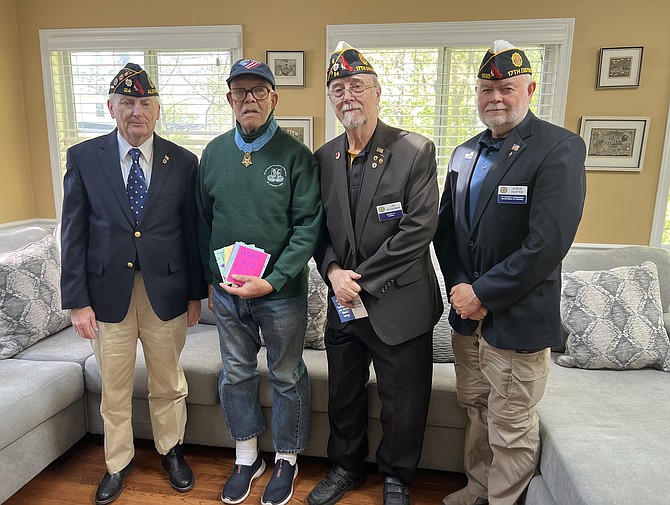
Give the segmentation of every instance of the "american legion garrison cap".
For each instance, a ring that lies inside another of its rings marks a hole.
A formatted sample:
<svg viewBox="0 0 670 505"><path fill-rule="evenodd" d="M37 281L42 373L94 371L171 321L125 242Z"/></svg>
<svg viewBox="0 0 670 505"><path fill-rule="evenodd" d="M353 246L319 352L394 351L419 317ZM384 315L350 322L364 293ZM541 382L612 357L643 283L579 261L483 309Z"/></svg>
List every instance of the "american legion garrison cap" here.
<svg viewBox="0 0 670 505"><path fill-rule="evenodd" d="M491 47L486 53L482 61L477 77L486 80L500 80L513 77L524 74L532 74L532 69L529 61L524 52L505 40L495 40Z"/></svg>
<svg viewBox="0 0 670 505"><path fill-rule="evenodd" d="M340 41L335 50L330 57L327 73L327 86L333 79L341 78L363 73L377 75L374 69L359 50L354 48L344 41Z"/></svg>
<svg viewBox="0 0 670 505"><path fill-rule="evenodd" d="M111 94L115 93L127 96L141 97L152 96L158 96L158 91L149 77L145 70L138 65L133 63L127 63L125 67L121 69L111 82L109 92Z"/></svg>

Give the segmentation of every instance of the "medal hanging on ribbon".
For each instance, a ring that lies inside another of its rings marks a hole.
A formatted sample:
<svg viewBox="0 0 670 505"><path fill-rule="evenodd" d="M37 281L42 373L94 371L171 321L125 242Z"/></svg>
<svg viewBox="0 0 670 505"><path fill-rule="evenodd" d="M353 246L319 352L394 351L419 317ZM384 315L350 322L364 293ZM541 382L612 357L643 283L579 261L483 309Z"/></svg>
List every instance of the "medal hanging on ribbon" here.
<svg viewBox="0 0 670 505"><path fill-rule="evenodd" d="M237 128L235 132L235 141L238 148L244 153L241 162L246 168L253 164L252 159L252 153L258 151L270 141L278 129L278 125L273 117L266 131L261 135L250 143L245 141L241 136Z"/></svg>

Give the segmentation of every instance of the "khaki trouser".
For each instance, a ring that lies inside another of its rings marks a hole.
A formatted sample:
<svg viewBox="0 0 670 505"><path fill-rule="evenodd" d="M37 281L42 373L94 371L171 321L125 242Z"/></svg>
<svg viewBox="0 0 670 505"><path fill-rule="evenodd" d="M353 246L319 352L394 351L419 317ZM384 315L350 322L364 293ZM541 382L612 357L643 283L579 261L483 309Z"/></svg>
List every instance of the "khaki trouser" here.
<svg viewBox="0 0 670 505"><path fill-rule="evenodd" d="M539 459L540 447L538 416L535 408L544 394L550 363L550 349L528 354L495 348L486 342L480 334L480 325L471 337L454 332L453 337L458 400L460 405L467 409L468 420L466 430L464 464L470 492L488 500L491 505L513 505L530 482Z"/></svg>
<svg viewBox="0 0 670 505"><path fill-rule="evenodd" d="M186 313L168 321L161 321L151 307L141 274L137 272L128 312L124 320L118 323L99 322L99 335L92 343L102 378L102 398L100 410L104 422L106 470L110 473L120 472L134 457L133 434L131 420L133 381L138 337L141 342L147 367L150 411L154 442L159 453L164 455L173 447L183 441L186 419L186 398L188 391L186 380L178 361L185 342L187 323Z"/></svg>

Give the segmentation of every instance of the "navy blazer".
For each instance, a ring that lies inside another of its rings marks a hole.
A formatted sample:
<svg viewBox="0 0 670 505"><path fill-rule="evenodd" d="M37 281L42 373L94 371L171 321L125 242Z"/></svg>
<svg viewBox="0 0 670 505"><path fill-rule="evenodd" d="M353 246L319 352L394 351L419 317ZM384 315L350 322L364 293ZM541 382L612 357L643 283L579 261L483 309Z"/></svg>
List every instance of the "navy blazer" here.
<svg viewBox="0 0 670 505"><path fill-rule="evenodd" d="M197 157L188 151L154 134L154 152L152 172L146 205L141 220L136 226L130 208L120 165L117 130L109 134L83 142L70 148L67 153L67 170L64 180L64 196L62 216L62 270L61 283L63 308L92 307L98 320L113 323L122 321L128 311L134 281L135 263L138 258L151 306L161 320L169 320L186 312L188 300L199 300L208 296L197 247L197 213L195 199L195 182L198 165Z"/></svg>
<svg viewBox="0 0 670 505"><path fill-rule="evenodd" d="M459 283L471 283L475 293L489 312L482 325L482 333L487 342L500 349L535 350L560 344L560 317L561 261L570 248L581 219L586 190L584 141L572 132L539 119L529 112L525 118L506 138L483 183L471 225L468 219L467 204L470 178L478 156L481 133L455 149L450 160L443 196L440 205L438 228L434 242L436 252L448 289ZM501 203L499 196L503 186L527 187L526 203ZM479 322L461 319L452 308L449 319L453 329L462 334L471 335Z"/></svg>
<svg viewBox="0 0 670 505"><path fill-rule="evenodd" d="M340 135L320 148L315 154L320 167L321 191L327 230L319 251L315 255L319 269L327 284L326 270L333 260L343 268L354 270L362 276L358 282L363 290L361 298L368 312L371 324L380 339L390 345L399 344L432 330L443 311L443 303L429 251L430 242L436 229L439 197L436 172L435 147L431 141L417 134L391 127L379 121L371 141L371 147L366 161L355 221L351 217L346 158L347 154L345 134ZM398 202L402 204L403 216L397 219L380 220L377 207ZM330 298L328 308L328 325L339 330L344 326L339 319Z"/></svg>

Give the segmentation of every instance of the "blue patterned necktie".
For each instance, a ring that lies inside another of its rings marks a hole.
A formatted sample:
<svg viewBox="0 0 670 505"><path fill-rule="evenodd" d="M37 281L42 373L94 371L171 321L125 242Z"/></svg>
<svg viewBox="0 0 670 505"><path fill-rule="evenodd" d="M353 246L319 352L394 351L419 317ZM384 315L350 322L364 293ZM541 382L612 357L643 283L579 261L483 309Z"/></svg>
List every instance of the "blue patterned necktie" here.
<svg viewBox="0 0 670 505"><path fill-rule="evenodd" d="M147 194L147 186L144 173L139 163L141 153L140 149L133 148L129 151L132 161L127 183L127 192L130 205L136 224L139 222L144 208Z"/></svg>

